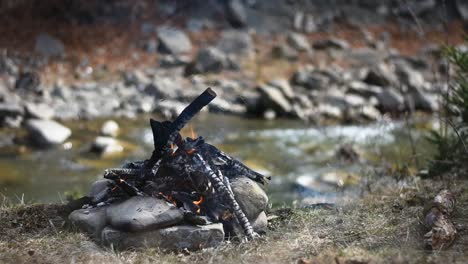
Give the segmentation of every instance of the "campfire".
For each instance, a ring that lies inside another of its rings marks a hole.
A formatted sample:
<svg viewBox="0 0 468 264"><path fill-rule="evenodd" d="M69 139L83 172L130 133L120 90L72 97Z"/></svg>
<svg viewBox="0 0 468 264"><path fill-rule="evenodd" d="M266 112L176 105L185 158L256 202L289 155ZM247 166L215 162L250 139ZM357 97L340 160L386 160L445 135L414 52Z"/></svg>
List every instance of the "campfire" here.
<svg viewBox="0 0 468 264"><path fill-rule="evenodd" d="M192 129L192 137L183 138L180 133L181 129L204 107L210 103L217 95L212 89L208 88L186 107L173 122L167 121L161 122L151 119L150 123L154 140L154 150L150 158L146 160L127 163L120 168L106 169L103 176L107 180L105 186L95 193L82 210L97 211L101 208L112 207L135 197L156 199L167 203L172 208L177 208L183 215L183 222L195 225L215 223L221 223L225 236L232 237L242 237L246 240L254 239L258 235L252 226L252 214L243 211L249 208L250 203L257 203L249 200L250 193L239 198L232 186L232 181L249 184L255 188L256 182L263 185L270 179L252 170L238 160L223 152L214 146L206 143L203 137L196 137ZM76 222L83 222L83 216ZM265 202L259 207L265 207ZM107 212L107 219L111 213ZM264 208L259 208L263 213Z"/></svg>

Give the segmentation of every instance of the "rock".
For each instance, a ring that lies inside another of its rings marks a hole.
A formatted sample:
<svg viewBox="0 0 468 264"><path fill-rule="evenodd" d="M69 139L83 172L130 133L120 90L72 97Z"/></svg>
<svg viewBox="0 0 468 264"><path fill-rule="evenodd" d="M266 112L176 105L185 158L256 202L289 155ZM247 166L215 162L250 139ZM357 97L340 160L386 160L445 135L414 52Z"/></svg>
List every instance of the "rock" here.
<svg viewBox="0 0 468 264"><path fill-rule="evenodd" d="M319 176L319 181L323 183L339 187L347 186L356 184L358 180L357 176L348 173L344 171L331 171L323 174Z"/></svg>
<svg viewBox="0 0 468 264"><path fill-rule="evenodd" d="M398 93L395 91L391 89L383 89L382 92L378 93L376 97L379 103L379 107L382 112L393 112L391 113L400 112L404 107L404 100L402 96Z"/></svg>
<svg viewBox="0 0 468 264"><path fill-rule="evenodd" d="M284 44L278 44L280 45L276 45L273 47L271 52L273 57L277 59L286 59L292 61L297 60L298 58L298 54L296 50L292 48L288 45Z"/></svg>
<svg viewBox="0 0 468 264"><path fill-rule="evenodd" d="M97 153L101 155L106 155L118 153L123 152L124 148L117 140L111 137L102 136L98 136L94 141L91 147L91 151Z"/></svg>
<svg viewBox="0 0 468 264"><path fill-rule="evenodd" d="M322 50L325 49L349 49L350 47L349 43L345 40L334 38L331 38L327 39L319 40L313 43L313 48L316 49Z"/></svg>
<svg viewBox="0 0 468 264"><path fill-rule="evenodd" d="M352 163L359 162L360 158L359 154L358 153L351 144L346 144L339 146L339 147L335 152L335 156L338 160Z"/></svg>
<svg viewBox="0 0 468 264"><path fill-rule="evenodd" d="M65 48L63 42L58 39L53 37L46 33L41 33L36 37L35 48L35 52L47 57L62 57L65 53Z"/></svg>
<svg viewBox="0 0 468 264"><path fill-rule="evenodd" d="M419 89L423 87L425 83L425 82L424 78L420 71L416 71L414 70L404 63L397 63L395 71L400 81L404 84L408 86L408 88L412 88Z"/></svg>
<svg viewBox="0 0 468 264"><path fill-rule="evenodd" d="M261 234L262 233L266 233L268 225L268 222L266 213L263 211L262 211L255 220L251 221L252 229L253 227L254 231Z"/></svg>
<svg viewBox="0 0 468 264"><path fill-rule="evenodd" d="M25 124L26 128L29 132L31 139L36 143L40 145L49 145L60 144L70 137L71 133L70 129L54 121L50 120L28 119Z"/></svg>
<svg viewBox="0 0 468 264"><path fill-rule="evenodd" d="M309 15L308 14L305 18L304 25L303 29L305 33L312 33L318 31L319 27L319 26L316 21L314 17L315 16Z"/></svg>
<svg viewBox="0 0 468 264"><path fill-rule="evenodd" d="M290 32L287 37L287 40L290 45L295 49L299 51L303 51L307 52L311 50L311 48L307 38L303 35L299 33L291 32Z"/></svg>
<svg viewBox="0 0 468 264"><path fill-rule="evenodd" d="M434 96L432 97L426 93L422 92L422 90L418 88L410 88L408 94L405 98L405 105L409 108L407 109L415 110L419 110L427 112L433 112L437 110L438 108L437 98Z"/></svg>
<svg viewBox="0 0 468 264"><path fill-rule="evenodd" d="M365 83L358 81L353 81L349 84L347 93L355 94L368 98L372 96L378 96L376 95L382 92L382 87L377 86L373 85L369 85Z"/></svg>
<svg viewBox="0 0 468 264"><path fill-rule="evenodd" d="M41 103L37 104L33 103L25 103L25 108L26 116L30 118L43 119L51 119L53 118L55 114L55 110L53 108L46 104Z"/></svg>
<svg viewBox="0 0 468 264"><path fill-rule="evenodd" d="M322 103L324 104L319 104L316 110L316 112L323 116L327 118L337 119L341 119L343 115L342 110L340 107L332 104L326 103Z"/></svg>
<svg viewBox="0 0 468 264"><path fill-rule="evenodd" d="M144 42L143 47L142 47L145 52L150 53L156 53L156 52L158 48L158 42L154 39L150 39Z"/></svg>
<svg viewBox="0 0 468 264"><path fill-rule="evenodd" d="M300 70L295 73L294 74L291 81L293 84L298 85L310 90L321 90L325 87L328 82L328 78L322 74L321 74L317 72L311 72L307 70Z"/></svg>
<svg viewBox="0 0 468 264"><path fill-rule="evenodd" d="M464 21L468 21L468 3L464 0L457 0L455 1L457 10L461 17Z"/></svg>
<svg viewBox="0 0 468 264"><path fill-rule="evenodd" d="M107 221L112 227L122 231L129 232L147 231L171 226L177 224L183 220L183 213L177 208L163 200L151 197L135 196L129 199L128 199L121 203L110 205L107 209Z"/></svg>
<svg viewBox="0 0 468 264"><path fill-rule="evenodd" d="M20 90L27 91L31 91L35 92L39 91L40 82L40 78L38 74L35 72L25 72L20 74L15 83L15 89Z"/></svg>
<svg viewBox="0 0 468 264"><path fill-rule="evenodd" d="M347 52L347 57L354 65L359 66L375 67L375 65L377 65L382 62L382 61L385 57L385 54L376 50L368 48L359 48L355 49L348 49L349 52Z"/></svg>
<svg viewBox="0 0 468 264"><path fill-rule="evenodd" d="M226 30L221 33L220 38L216 45L219 50L227 54L240 55L248 55L253 54L254 50L254 46L253 41L249 33L244 31L234 30Z"/></svg>
<svg viewBox="0 0 468 264"><path fill-rule="evenodd" d="M22 106L19 103L11 101L9 102L0 102L0 119L2 119L6 117L13 117L20 116L24 114L24 110Z"/></svg>
<svg viewBox="0 0 468 264"><path fill-rule="evenodd" d="M276 112L274 110L270 109L266 109L263 114L263 118L267 120L274 120L276 117Z"/></svg>
<svg viewBox="0 0 468 264"><path fill-rule="evenodd" d="M167 67L165 68L173 67L177 67L184 66L190 63L191 59L189 56L182 56L168 55L163 57L159 60L159 62L161 67Z"/></svg>
<svg viewBox="0 0 468 264"><path fill-rule="evenodd" d="M365 105L366 101L364 98L358 95L351 94L347 94L345 95L344 95L343 99L346 105L352 107L361 107Z"/></svg>
<svg viewBox="0 0 468 264"><path fill-rule="evenodd" d="M247 20L247 14L244 6L241 0L228 0L226 6L226 15L229 22L233 27L238 28L246 26Z"/></svg>
<svg viewBox="0 0 468 264"><path fill-rule="evenodd" d="M226 68L227 63L227 57L221 51L216 48L212 47L208 47L200 50L195 60L192 64L188 65L185 71L185 75L205 73L210 72L219 72Z"/></svg>
<svg viewBox="0 0 468 264"><path fill-rule="evenodd" d="M247 110L246 109L245 105L240 105L242 104L228 102L228 101L221 98L217 98L217 99L211 102L208 107L209 107L210 112L221 113L228 113L232 114L241 115L245 114Z"/></svg>
<svg viewBox="0 0 468 264"><path fill-rule="evenodd" d="M293 28L297 31L301 31L303 28L304 14L303 12L299 11L300 12L296 12L293 19Z"/></svg>
<svg viewBox="0 0 468 264"><path fill-rule="evenodd" d="M283 95L289 99L292 99L295 95L293 90L289 83L286 79L278 78L274 79L273 79L268 82L268 85L275 87L279 89Z"/></svg>
<svg viewBox="0 0 468 264"><path fill-rule="evenodd" d="M291 112L292 106L282 93L280 89L269 85L262 85L257 88L261 95L259 104L265 109L273 109L276 113L285 115Z"/></svg>
<svg viewBox="0 0 468 264"><path fill-rule="evenodd" d="M368 84L385 87L386 86L396 85L398 82L397 77L386 64L381 63L376 67L371 67L368 71L363 81Z"/></svg>
<svg viewBox="0 0 468 264"><path fill-rule="evenodd" d="M377 120L381 118L381 114L380 113L374 106L368 105L366 106L361 107L363 108L359 108L358 113L364 118L368 120L373 121Z"/></svg>
<svg viewBox="0 0 468 264"><path fill-rule="evenodd" d="M94 197L104 190L111 184L114 182L108 179L100 179L96 181L91 185L90 191L88 196L90 197Z"/></svg>
<svg viewBox="0 0 468 264"><path fill-rule="evenodd" d="M165 27L161 27L157 29L157 34L159 42L159 49L161 52L173 54L186 53L190 52L192 49L192 45L190 40L188 36L182 31L174 28Z"/></svg>
<svg viewBox="0 0 468 264"><path fill-rule="evenodd" d="M98 241L101 237L101 233L106 225L106 207L94 207L96 208L82 209L76 210L71 213L68 218L73 226L77 227L81 231L86 233Z"/></svg>
<svg viewBox="0 0 468 264"><path fill-rule="evenodd" d="M180 225L151 231L130 233L117 230L109 226L102 231L102 241L104 245L119 249L142 248L182 249L197 250L204 248L217 247L224 241L224 234L223 225L220 223L200 226L184 225Z"/></svg>
<svg viewBox="0 0 468 264"><path fill-rule="evenodd" d="M111 137L115 137L117 136L119 131L119 127L118 123L113 120L107 120L101 127L101 131L100 129L101 135Z"/></svg>
<svg viewBox="0 0 468 264"><path fill-rule="evenodd" d="M268 203L268 197L262 188L255 182L248 178L242 177L243 178L232 179L231 184L232 190L241 208L245 214L248 219L252 221L257 218L261 212L267 209Z"/></svg>

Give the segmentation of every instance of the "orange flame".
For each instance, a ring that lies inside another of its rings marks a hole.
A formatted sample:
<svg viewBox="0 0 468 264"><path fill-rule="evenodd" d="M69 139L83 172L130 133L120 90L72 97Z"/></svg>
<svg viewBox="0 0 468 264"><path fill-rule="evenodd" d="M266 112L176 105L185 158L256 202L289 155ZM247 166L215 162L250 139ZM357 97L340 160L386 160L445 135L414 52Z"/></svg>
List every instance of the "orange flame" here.
<svg viewBox="0 0 468 264"><path fill-rule="evenodd" d="M194 201L192 202L196 205L200 205L204 202L204 198L202 195L198 201Z"/></svg>
<svg viewBox="0 0 468 264"><path fill-rule="evenodd" d="M192 125L189 125L190 132L192 140L193 139L197 138L196 137L196 133L195 133Z"/></svg>

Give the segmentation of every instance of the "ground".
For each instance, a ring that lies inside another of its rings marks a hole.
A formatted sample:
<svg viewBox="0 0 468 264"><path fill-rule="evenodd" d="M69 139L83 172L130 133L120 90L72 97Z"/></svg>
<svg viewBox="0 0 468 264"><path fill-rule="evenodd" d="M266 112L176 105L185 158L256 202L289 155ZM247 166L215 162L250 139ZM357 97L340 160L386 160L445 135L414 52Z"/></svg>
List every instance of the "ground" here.
<svg viewBox="0 0 468 264"><path fill-rule="evenodd" d="M84 235L69 228L61 219L65 214L63 205L11 205L5 199L0 212L0 263L159 263L336 263L467 263L468 257L466 250L468 246L468 192L466 188L468 181L446 177L434 180L411 178L398 181L391 177L386 176L367 180L362 197L356 200L340 203L334 208L286 208L272 209L270 213L271 220L268 233L258 240L246 243L227 242L215 249L207 249L195 252L167 252L152 248L121 252L100 247ZM424 250L423 235L427 230L422 223L424 207L443 188L451 190L457 197L457 208L452 217L458 229L457 239L449 249L438 251Z"/></svg>

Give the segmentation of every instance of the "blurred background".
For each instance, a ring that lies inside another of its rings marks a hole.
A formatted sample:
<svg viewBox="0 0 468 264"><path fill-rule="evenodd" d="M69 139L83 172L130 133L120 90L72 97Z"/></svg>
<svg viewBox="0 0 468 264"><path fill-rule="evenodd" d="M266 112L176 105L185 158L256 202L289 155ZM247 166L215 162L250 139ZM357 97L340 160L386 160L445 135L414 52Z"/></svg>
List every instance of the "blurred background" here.
<svg viewBox="0 0 468 264"><path fill-rule="evenodd" d="M126 160L146 159L152 151L152 139L148 120L150 116L162 120L174 118L193 98L209 86L218 93L218 98L190 124L192 130L260 172L274 176L268 189L273 205L329 202L363 193L368 174L414 173L423 167L433 150L423 138L428 130L436 127L441 95L446 93L452 69L442 54L443 47L450 44L462 50L468 49L462 42L468 23L468 2L461 0L388 0L383 1L361 0L181 0L177 1L121 0L89 1L67 0L0 0L0 194L14 201L58 201L86 194L91 183L100 177L105 168L118 167ZM192 136L188 128L184 136Z"/></svg>

